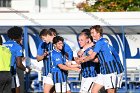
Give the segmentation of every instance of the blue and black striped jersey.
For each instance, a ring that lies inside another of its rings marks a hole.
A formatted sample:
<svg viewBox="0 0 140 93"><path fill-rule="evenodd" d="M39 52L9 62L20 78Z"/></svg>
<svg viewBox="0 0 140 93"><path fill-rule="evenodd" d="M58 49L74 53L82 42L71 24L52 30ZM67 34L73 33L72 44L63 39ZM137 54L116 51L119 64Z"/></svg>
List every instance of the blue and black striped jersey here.
<svg viewBox="0 0 140 93"><path fill-rule="evenodd" d="M48 54L43 60L44 67L43 68L43 75L45 76L49 74L47 73L51 73L51 52L53 49L53 44L52 43L48 43L48 45L46 42L42 42L42 44L41 42L38 48L37 55L41 55L39 56L43 55L44 52L47 51L49 52L49 56Z"/></svg>
<svg viewBox="0 0 140 93"><path fill-rule="evenodd" d="M37 55L41 55L39 56L43 55L44 52L47 51L49 52L49 56L48 54L43 60L44 67L43 68L43 75L45 75L45 76L49 74L47 73L51 73L51 66L52 68L51 63L52 59L51 61L51 56L52 54L51 53L53 49L53 44L52 43L48 43L48 44L45 42L41 42L39 46L37 51ZM64 45L61 53L64 55L67 54L68 56L68 60L72 60L73 56L73 52L69 45L64 42Z"/></svg>
<svg viewBox="0 0 140 93"><path fill-rule="evenodd" d="M118 65L114 56L113 55L112 51L109 44L108 45L108 41L104 38L99 38L101 39L97 41L94 48L94 52L96 52L98 56L98 58L100 62L100 72L103 74L108 74L116 72L119 72L119 69L116 68L118 68L117 65Z"/></svg>
<svg viewBox="0 0 140 93"><path fill-rule="evenodd" d="M89 77L93 77L97 76L97 74L95 70L95 68L97 64L92 61L87 61L89 62L82 63L81 66L82 76L85 78ZM85 50L84 55L87 56L88 56L88 51L93 48L89 48Z"/></svg>
<svg viewBox="0 0 140 93"><path fill-rule="evenodd" d="M52 52L52 56L53 54L52 59L52 71L51 69L54 83L60 83L68 81L67 80L67 71L65 71L59 68L58 65L61 64L65 65L66 60L60 51L58 51L54 49Z"/></svg>
<svg viewBox="0 0 140 93"><path fill-rule="evenodd" d="M112 54L114 58L114 60L116 64L117 73L119 74L123 72L124 70L124 68L121 61L119 56L117 52L114 47L110 45L110 48L112 52Z"/></svg>

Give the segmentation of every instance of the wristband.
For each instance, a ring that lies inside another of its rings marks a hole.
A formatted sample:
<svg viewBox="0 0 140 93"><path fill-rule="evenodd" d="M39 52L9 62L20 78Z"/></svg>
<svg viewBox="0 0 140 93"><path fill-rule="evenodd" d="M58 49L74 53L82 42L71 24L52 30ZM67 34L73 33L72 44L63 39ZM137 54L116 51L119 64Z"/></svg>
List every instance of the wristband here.
<svg viewBox="0 0 140 93"><path fill-rule="evenodd" d="M26 67L25 72L28 73L29 71L28 67L27 69Z"/></svg>

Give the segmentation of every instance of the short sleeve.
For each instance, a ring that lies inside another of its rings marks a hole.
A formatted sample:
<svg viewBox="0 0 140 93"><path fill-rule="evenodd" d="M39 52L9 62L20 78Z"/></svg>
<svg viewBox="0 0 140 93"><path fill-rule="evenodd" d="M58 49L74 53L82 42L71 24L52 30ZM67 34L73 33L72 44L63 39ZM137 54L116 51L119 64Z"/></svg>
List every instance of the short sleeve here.
<svg viewBox="0 0 140 93"><path fill-rule="evenodd" d="M38 49L37 50L37 55L43 55L44 51L41 46L42 46L43 42L42 41L39 45Z"/></svg>
<svg viewBox="0 0 140 93"><path fill-rule="evenodd" d="M21 56L23 56L22 53L23 55L22 51L22 47L19 45L17 46L16 47L16 57Z"/></svg>
<svg viewBox="0 0 140 93"><path fill-rule="evenodd" d="M102 42L101 41L97 41L95 45L93 50L94 52L99 53L99 51L100 51L102 46Z"/></svg>
<svg viewBox="0 0 140 93"><path fill-rule="evenodd" d="M69 45L64 42L64 46L63 49L68 55L68 60L72 60L73 56L73 52Z"/></svg>

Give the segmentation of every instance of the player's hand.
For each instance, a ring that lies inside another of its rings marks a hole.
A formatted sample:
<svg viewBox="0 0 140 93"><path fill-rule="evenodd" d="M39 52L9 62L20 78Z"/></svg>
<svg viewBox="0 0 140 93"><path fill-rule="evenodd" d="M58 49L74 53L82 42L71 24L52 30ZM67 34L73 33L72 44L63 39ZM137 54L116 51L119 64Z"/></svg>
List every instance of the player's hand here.
<svg viewBox="0 0 140 93"><path fill-rule="evenodd" d="M79 68L73 68L74 71L79 72L82 70Z"/></svg>
<svg viewBox="0 0 140 93"><path fill-rule="evenodd" d="M77 64L81 64L81 63L78 57L75 57L74 59Z"/></svg>
<svg viewBox="0 0 140 93"><path fill-rule="evenodd" d="M43 55L44 57L48 55L49 54L48 51L45 51Z"/></svg>
<svg viewBox="0 0 140 93"><path fill-rule="evenodd" d="M25 73L26 72L28 75L31 71L31 68L30 67L26 67Z"/></svg>
<svg viewBox="0 0 140 93"><path fill-rule="evenodd" d="M71 67L71 61L67 61L65 64L69 67Z"/></svg>
<svg viewBox="0 0 140 93"><path fill-rule="evenodd" d="M94 52L93 51L91 48L88 52L89 56L90 55Z"/></svg>
<svg viewBox="0 0 140 93"><path fill-rule="evenodd" d="M80 49L77 54L79 57L83 56L84 52L82 49Z"/></svg>

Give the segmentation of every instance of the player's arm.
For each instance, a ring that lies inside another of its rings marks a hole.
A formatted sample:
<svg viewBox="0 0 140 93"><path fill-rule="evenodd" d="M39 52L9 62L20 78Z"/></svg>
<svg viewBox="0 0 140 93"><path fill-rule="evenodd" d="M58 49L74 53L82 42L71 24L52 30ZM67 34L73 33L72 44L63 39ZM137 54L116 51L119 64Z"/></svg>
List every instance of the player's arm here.
<svg viewBox="0 0 140 93"><path fill-rule="evenodd" d="M41 61L47 56L48 52L45 52L41 55L37 55L37 57L36 57L38 62Z"/></svg>
<svg viewBox="0 0 140 93"><path fill-rule="evenodd" d="M92 60L93 62L98 63L99 62L98 57L94 57L96 58Z"/></svg>
<svg viewBox="0 0 140 93"><path fill-rule="evenodd" d="M38 62L43 60L48 53L46 52L48 51L44 51L43 47L42 49L42 45L44 46L46 45L43 45L45 43L40 43L37 50L37 57L36 57Z"/></svg>
<svg viewBox="0 0 140 93"><path fill-rule="evenodd" d="M87 44L81 49L78 51L77 55L81 57L84 53L85 50L95 45L94 44L92 41L91 43Z"/></svg>
<svg viewBox="0 0 140 93"><path fill-rule="evenodd" d="M26 68L22 63L22 57L18 56L20 57L16 57L16 61L17 65L18 68L24 71L26 70Z"/></svg>
<svg viewBox="0 0 140 93"><path fill-rule="evenodd" d="M95 52L93 52L93 53L88 56L87 56L82 59L80 59L80 62L84 63L85 62L92 60L94 60L97 53Z"/></svg>
<svg viewBox="0 0 140 93"><path fill-rule="evenodd" d="M29 67L25 67L22 63L22 57L20 56L18 57L16 57L16 63L18 68L28 73L29 73L31 69Z"/></svg>
<svg viewBox="0 0 140 93"><path fill-rule="evenodd" d="M81 66L74 61L69 61L67 62L66 63L67 66L72 68L79 67Z"/></svg>
<svg viewBox="0 0 140 93"><path fill-rule="evenodd" d="M68 54L68 59L70 62L73 58L73 52L69 45L65 43L64 44L64 48L63 46L64 51Z"/></svg>
<svg viewBox="0 0 140 93"><path fill-rule="evenodd" d="M92 61L96 63L100 62L99 61L97 55L96 55L94 59ZM91 48L88 52L89 56L90 55L94 52L93 51Z"/></svg>
<svg viewBox="0 0 140 93"><path fill-rule="evenodd" d="M69 70L78 71L79 73L80 69L78 68L72 68L62 64L58 64L58 66L60 69L68 71Z"/></svg>
<svg viewBox="0 0 140 93"><path fill-rule="evenodd" d="M79 64L93 60L94 60L97 53L96 52L92 52L91 54L87 56L83 56L79 58L76 58L75 60L77 64Z"/></svg>
<svg viewBox="0 0 140 93"><path fill-rule="evenodd" d="M103 45L101 41L100 41L96 42L96 43L94 47L93 52L91 49L88 53L89 55L88 56L79 58L79 63L83 63L91 60L99 61L95 58L97 57L96 54L97 56L97 52L98 54L101 49Z"/></svg>
<svg viewBox="0 0 140 93"><path fill-rule="evenodd" d="M22 47L21 46L17 46L16 49L16 63L18 68L28 73L29 71L30 73L30 69L24 66L22 62L22 55L23 57L22 51Z"/></svg>

